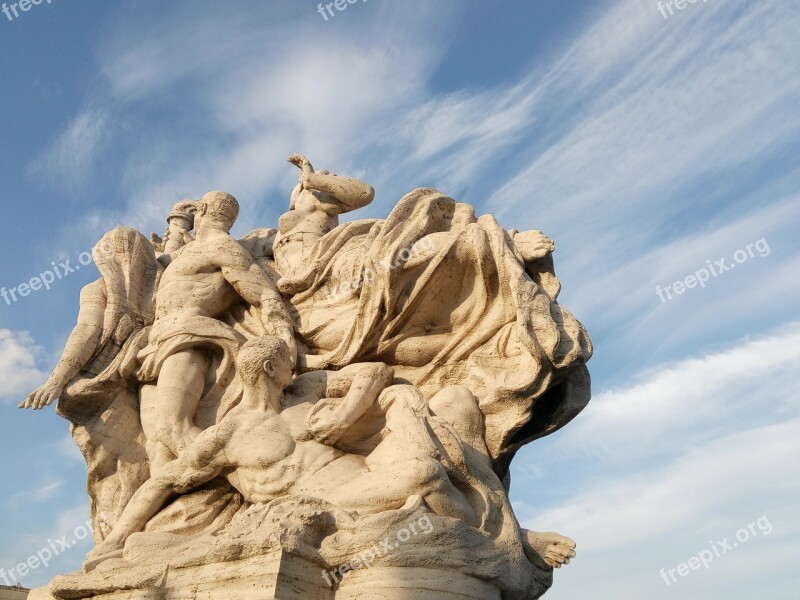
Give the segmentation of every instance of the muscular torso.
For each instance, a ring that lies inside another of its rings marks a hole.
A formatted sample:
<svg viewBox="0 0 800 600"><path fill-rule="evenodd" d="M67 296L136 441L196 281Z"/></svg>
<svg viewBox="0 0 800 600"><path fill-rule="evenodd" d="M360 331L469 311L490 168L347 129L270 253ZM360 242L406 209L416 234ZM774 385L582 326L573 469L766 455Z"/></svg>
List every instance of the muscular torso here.
<svg viewBox="0 0 800 600"><path fill-rule="evenodd" d="M311 403L302 403L285 409L279 414L274 414L267 418L259 411L249 411L245 414L235 415L235 433L224 447L225 458L237 467L227 474L231 483L241 491L248 502L267 502L284 495L312 495L323 498L327 491L345 484L365 471L366 467L363 459L308 438L304 425Z"/></svg>
<svg viewBox="0 0 800 600"><path fill-rule="evenodd" d="M297 196L293 210L283 214L279 220L279 236L284 237L296 233L311 233L321 237L339 225L338 215L344 210L341 204L327 194L304 191Z"/></svg>
<svg viewBox="0 0 800 600"><path fill-rule="evenodd" d="M309 495L324 498L329 491L343 486L367 470L363 457L350 454L311 439L307 420L314 403L328 394L343 395L346 389L337 389L324 372L319 371L299 376L286 391L282 399L279 413L272 412L268 417L262 411L234 410L226 419L235 419L235 423L231 423L224 450L226 460L237 467L227 475L249 502L267 502L285 494Z"/></svg>
<svg viewBox="0 0 800 600"><path fill-rule="evenodd" d="M315 243L326 234L339 225L338 214L343 211L341 205L326 194L303 191L297 197L294 208L279 218L279 231L274 244L274 251L279 270L284 275L294 275L306 262Z"/></svg>
<svg viewBox="0 0 800 600"><path fill-rule="evenodd" d="M203 245L196 241L187 245L165 270L161 278L156 299L156 320L163 320L170 317L185 316L198 316L218 317L228 310L236 301L239 296L226 280L220 266L209 254L209 250Z"/></svg>

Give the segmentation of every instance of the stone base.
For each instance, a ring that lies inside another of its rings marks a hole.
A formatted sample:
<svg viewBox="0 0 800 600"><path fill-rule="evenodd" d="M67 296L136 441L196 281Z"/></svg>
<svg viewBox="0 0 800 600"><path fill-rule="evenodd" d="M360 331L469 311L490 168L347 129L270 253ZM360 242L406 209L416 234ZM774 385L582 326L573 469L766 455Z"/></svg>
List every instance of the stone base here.
<svg viewBox="0 0 800 600"><path fill-rule="evenodd" d="M265 555L238 561L179 568L141 569L126 567L105 571L95 571L87 575L77 574L55 578L47 588L31 591L30 600L82 600L86 599L107 600L217 600L221 599L242 600L334 600L333 590L328 589L321 577L321 569L313 563L280 551Z"/></svg>
<svg viewBox="0 0 800 600"><path fill-rule="evenodd" d="M493 585L475 578L455 572L421 568L398 568L375 567L346 573L339 589L335 595L335 600L399 600L404 599L447 600L501 600L500 591Z"/></svg>
<svg viewBox="0 0 800 600"><path fill-rule="evenodd" d="M104 571L58 577L48 587L31 591L29 600L321 600L405 600L410 598L430 600L500 600L501 594L494 585L456 572L421 568L375 567L348 572L335 590L330 588L323 579L320 566L305 559L280 551L265 555L237 561L179 568L147 568L125 567Z"/></svg>

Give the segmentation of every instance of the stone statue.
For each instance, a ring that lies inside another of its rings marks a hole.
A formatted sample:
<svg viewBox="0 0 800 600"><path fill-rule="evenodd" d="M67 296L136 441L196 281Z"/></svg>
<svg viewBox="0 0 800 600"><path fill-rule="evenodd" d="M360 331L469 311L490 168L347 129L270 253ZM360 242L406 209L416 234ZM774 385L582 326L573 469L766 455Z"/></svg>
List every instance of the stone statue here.
<svg viewBox="0 0 800 600"><path fill-rule="evenodd" d="M283 338L291 349L293 361L296 357L293 326L282 299L272 283L247 252L228 234L240 211L235 197L222 192L210 192L203 197L195 216L197 235L194 241L182 248L163 273L156 294L155 319L148 337L148 345L137 355L142 362L138 375L139 382L150 384L142 392L157 408L155 415L157 420L156 449L151 456L151 468L156 468L179 454L202 430L195 423L196 412L204 391L209 360L205 347L211 337L230 363L241 341L234 329L220 320L240 299L260 309L260 318L265 330Z"/></svg>
<svg viewBox="0 0 800 600"><path fill-rule="evenodd" d="M57 411L71 422L73 435L86 459L96 545L80 573L59 577L31 598L108 598L170 597L326 599L331 598L540 598L552 584L552 572L575 557L575 542L558 534L532 532L519 526L508 499L509 465L518 448L565 425L585 407L591 392L586 364L592 346L581 324L556 302L560 287L552 265L553 242L539 231L504 230L491 216L476 218L472 208L430 189L415 190L401 200L386 219L363 219L340 224L338 216L370 204L375 191L365 182L313 169L308 159L296 153L288 160L300 169L299 180L277 229L259 228L237 241L229 233L240 211L237 200L226 192L210 192L198 201L180 201L170 212L164 240L121 227L103 236L94 255L102 278L83 289L78 322L50 379L19 406L38 410L59 399Z"/></svg>
<svg viewBox="0 0 800 600"><path fill-rule="evenodd" d="M158 260L166 266L172 253L176 252L185 245L195 240L191 233L194 227L195 214L197 210L197 202L192 200L181 200L175 204L167 219L167 226L163 239L154 233L150 234L150 239L155 248Z"/></svg>
<svg viewBox="0 0 800 600"><path fill-rule="evenodd" d="M366 514L401 508L410 496L421 495L434 512L476 524L476 516L463 495L450 482L441 464L435 458L435 449L428 441L428 434L418 423L416 413L403 394L381 393L393 381L392 369L380 363L352 365L338 372L317 372L297 377L297 388L305 393L284 398L284 389L292 384L292 364L287 346L280 340L267 338L246 343L239 352L239 373L246 385L243 401L216 425L204 431L177 459L143 485L133 497L114 534L95 550L95 555L120 549L129 535L141 530L172 493L189 491L221 475L226 477L250 504L266 503L286 495L310 495L340 507ZM317 439L333 440L376 403L386 415L380 443L367 457L344 452ZM349 389L332 410L313 414L323 396L328 403L332 396ZM253 440L270 439L270 444L254 448ZM421 412L425 406L424 398L412 396Z"/></svg>
<svg viewBox="0 0 800 600"><path fill-rule="evenodd" d="M279 228L274 245L276 265L280 273L291 276L304 266L316 242L339 225L339 215L368 205L374 199L374 189L367 184L357 180L340 177L326 171L314 171L308 159L300 154L293 154L288 161L301 169L298 183L291 195L290 210L280 217Z"/></svg>

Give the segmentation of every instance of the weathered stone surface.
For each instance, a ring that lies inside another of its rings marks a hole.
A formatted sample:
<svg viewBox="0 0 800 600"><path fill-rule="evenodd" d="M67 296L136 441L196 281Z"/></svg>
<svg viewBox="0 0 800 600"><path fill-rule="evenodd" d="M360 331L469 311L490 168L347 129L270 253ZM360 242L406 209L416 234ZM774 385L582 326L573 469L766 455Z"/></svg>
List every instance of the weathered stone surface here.
<svg viewBox="0 0 800 600"><path fill-rule="evenodd" d="M539 598L552 585L552 571L574 558L575 543L561 535L533 533L519 527L508 499L508 468L518 448L569 423L588 403L591 343L581 324L557 302L560 285L553 271L553 242L538 231L505 230L492 216L476 217L472 208L431 189L413 190L384 218L339 223L339 216L371 203L375 193L368 184L314 169L304 156L291 156L301 176L277 228L260 228L237 241L228 234L239 213L238 201L226 192L210 192L197 201L183 200L173 207L163 239L120 226L103 237L94 255L101 277L82 291L79 320L50 379L20 405L38 410L56 401L86 459L96 546L79 573L58 578L33 598L196 598L367 599Z"/></svg>

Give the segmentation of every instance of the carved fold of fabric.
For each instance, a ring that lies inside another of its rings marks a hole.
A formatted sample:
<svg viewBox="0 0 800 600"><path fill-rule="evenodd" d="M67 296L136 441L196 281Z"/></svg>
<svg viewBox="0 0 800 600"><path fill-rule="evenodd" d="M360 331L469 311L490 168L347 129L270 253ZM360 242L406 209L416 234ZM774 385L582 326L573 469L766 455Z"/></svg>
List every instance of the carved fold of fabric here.
<svg viewBox="0 0 800 600"><path fill-rule="evenodd" d="M516 449L524 443L555 431L577 415L589 401L588 379L584 365L591 355L591 343L582 325L556 301L559 287L550 256L526 263L516 249L511 235L490 215L476 219L473 208L428 188L415 190L403 198L385 221L359 221L342 225L316 242L307 270L298 277L280 279L280 291L289 293L298 318L297 329L312 353L306 359L311 368L339 368L355 362L381 360L396 366L396 374L421 388L428 398L450 383L465 381L478 398L486 419L486 440L498 473L504 474ZM420 365L398 359L417 350L427 358ZM418 250L425 244L431 251Z"/></svg>
<svg viewBox="0 0 800 600"><path fill-rule="evenodd" d="M150 332L148 345L141 350L137 357L141 364L137 376L138 380L143 383L156 382L166 359L179 352L194 349L203 349L211 355L212 362L208 372L213 374L213 381L206 385L195 420L198 426L204 429L219 421L232 406L235 397L241 397L241 385L232 386L235 378L235 358L239 348L248 338L231 326L216 319L202 316L185 317L177 324L156 324Z"/></svg>
<svg viewBox="0 0 800 600"><path fill-rule="evenodd" d="M57 406L57 413L71 422L71 433L87 463L87 486L95 541L103 541L137 489L149 476L149 466L145 450L145 440L139 417L137 393L129 386L129 376L136 367L136 355L145 343L153 317L154 295L163 269L155 259L151 243L136 230L128 227L118 227L105 234L93 250L93 258L101 275L102 285L97 288L95 302L105 305L101 337L89 362L66 388Z"/></svg>

